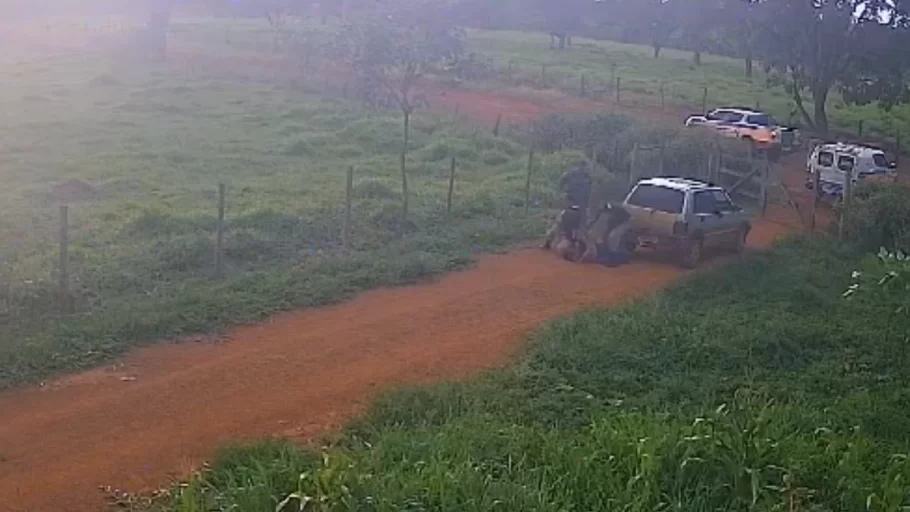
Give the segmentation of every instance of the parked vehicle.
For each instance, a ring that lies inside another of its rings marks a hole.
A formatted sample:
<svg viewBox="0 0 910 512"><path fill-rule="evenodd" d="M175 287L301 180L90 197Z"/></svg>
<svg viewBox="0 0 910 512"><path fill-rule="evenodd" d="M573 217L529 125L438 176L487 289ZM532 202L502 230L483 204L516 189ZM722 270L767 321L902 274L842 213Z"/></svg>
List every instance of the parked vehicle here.
<svg viewBox="0 0 910 512"><path fill-rule="evenodd" d="M820 194L838 197L842 196L846 178L849 173L854 184L863 180L881 178L893 178L896 174L896 163L888 161L885 152L880 149L856 144L836 143L830 143L817 146L810 155L807 162L807 169L806 186L810 189L814 188L815 173L819 173Z"/></svg>
<svg viewBox="0 0 910 512"><path fill-rule="evenodd" d="M721 248L741 252L745 246L751 227L748 213L735 204L722 188L699 181L680 178L652 178L639 181L626 198L624 205L632 217L635 249L640 247L672 252L684 268L696 268L706 250Z"/></svg>
<svg viewBox="0 0 910 512"><path fill-rule="evenodd" d="M785 152L789 152L798 148L798 131L793 128L783 126L776 122L772 116L760 111L740 108L717 108L702 116L691 116L685 121L686 126L700 126L714 129L722 135L752 142L757 148L769 151L772 156L776 157Z"/></svg>

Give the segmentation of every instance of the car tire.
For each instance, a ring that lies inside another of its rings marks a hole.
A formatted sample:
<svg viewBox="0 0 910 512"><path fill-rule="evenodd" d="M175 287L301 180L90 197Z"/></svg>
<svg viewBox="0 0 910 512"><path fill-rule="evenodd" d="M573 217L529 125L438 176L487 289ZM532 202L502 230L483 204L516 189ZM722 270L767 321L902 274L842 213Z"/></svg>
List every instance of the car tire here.
<svg viewBox="0 0 910 512"><path fill-rule="evenodd" d="M736 254L740 254L744 252L746 246L747 240L748 235L750 231L750 227L747 224L737 231L736 238L732 245L732 251Z"/></svg>
<svg viewBox="0 0 910 512"><path fill-rule="evenodd" d="M679 259L679 263L682 268L689 269L693 269L697 267L702 258L704 250L704 244L702 239L689 239L682 244L681 253Z"/></svg>

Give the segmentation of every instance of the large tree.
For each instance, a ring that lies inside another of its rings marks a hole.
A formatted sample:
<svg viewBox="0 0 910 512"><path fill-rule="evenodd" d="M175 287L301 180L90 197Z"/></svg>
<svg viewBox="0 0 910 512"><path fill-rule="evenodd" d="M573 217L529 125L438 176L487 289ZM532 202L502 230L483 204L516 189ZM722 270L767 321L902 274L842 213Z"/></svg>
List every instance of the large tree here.
<svg viewBox="0 0 910 512"><path fill-rule="evenodd" d="M907 46L908 20L905 1L899 0L765 0L775 22L766 25L758 43L762 59L785 80L797 110L810 128L820 134L827 134L829 127L827 111L827 101L832 90L839 89L845 101L855 103L879 102L886 107L909 99L905 73L908 69ZM807 92L813 101L813 112L809 112L803 100Z"/></svg>

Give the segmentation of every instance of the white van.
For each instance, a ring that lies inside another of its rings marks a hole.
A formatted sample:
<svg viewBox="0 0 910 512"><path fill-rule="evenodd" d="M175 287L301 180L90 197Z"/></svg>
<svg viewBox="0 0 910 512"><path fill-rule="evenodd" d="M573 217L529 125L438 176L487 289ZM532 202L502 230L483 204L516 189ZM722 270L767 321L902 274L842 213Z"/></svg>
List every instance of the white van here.
<svg viewBox="0 0 910 512"><path fill-rule="evenodd" d="M819 172L819 180L824 192L838 194L845 184L847 172L851 174L853 182L875 176L893 177L896 173L894 163L888 161L884 152L880 149L853 144L836 143L819 145L810 155L807 164L807 185L810 189L814 182L814 173Z"/></svg>

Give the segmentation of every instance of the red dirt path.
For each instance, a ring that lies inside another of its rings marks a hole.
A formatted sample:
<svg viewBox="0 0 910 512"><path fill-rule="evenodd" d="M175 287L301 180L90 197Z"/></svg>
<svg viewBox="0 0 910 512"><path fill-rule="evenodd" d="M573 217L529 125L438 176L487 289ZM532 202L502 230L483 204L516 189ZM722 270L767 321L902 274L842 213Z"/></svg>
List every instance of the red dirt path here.
<svg viewBox="0 0 910 512"><path fill-rule="evenodd" d="M476 269L447 276L430 284L370 292L342 305L281 314L261 324L230 330L225 344L195 343L160 345L136 351L114 366L67 377L43 386L0 393L0 511L53 511L82 512L103 510L105 497L97 488L107 485L132 491L151 490L185 475L226 443L280 435L308 442L332 432L364 408L375 394L402 385L459 378L505 364L520 351L522 338L542 323L586 306L611 306L652 292L678 279L684 273L670 265L641 260L620 269L568 264L540 251L521 251L508 255L483 257ZM499 110L524 121L555 108L511 96L475 95L446 91L444 104L484 123ZM750 240L751 247L766 248L775 238L792 231L793 217L784 211L774 211L774 220L758 220Z"/></svg>

